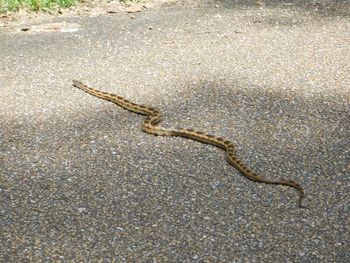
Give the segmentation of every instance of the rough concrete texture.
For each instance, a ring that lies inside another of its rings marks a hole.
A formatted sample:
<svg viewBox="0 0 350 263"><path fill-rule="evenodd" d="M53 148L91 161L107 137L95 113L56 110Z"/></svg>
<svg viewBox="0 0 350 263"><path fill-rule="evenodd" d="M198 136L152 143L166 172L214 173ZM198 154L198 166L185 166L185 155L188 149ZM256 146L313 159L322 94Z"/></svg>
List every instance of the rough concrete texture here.
<svg viewBox="0 0 350 263"><path fill-rule="evenodd" d="M0 253L2 262L349 262L349 148L350 27L348 2L301 4L292 0L283 4L271 1L259 6L253 1L216 1L189 6L168 4L159 9L148 9L141 13L58 18L43 22L64 25L79 24L78 30L34 30L0 29ZM164 125L194 128L230 139L236 144L238 156L256 172L270 178L287 178L299 181L306 190L305 210L296 206L298 192L288 187L258 184L247 180L225 161L224 151L211 146L180 138L156 137L144 133L139 129L142 117L124 110L111 103L98 99L72 87L72 79L78 79L96 88L122 95L135 102L159 107L164 115Z"/></svg>

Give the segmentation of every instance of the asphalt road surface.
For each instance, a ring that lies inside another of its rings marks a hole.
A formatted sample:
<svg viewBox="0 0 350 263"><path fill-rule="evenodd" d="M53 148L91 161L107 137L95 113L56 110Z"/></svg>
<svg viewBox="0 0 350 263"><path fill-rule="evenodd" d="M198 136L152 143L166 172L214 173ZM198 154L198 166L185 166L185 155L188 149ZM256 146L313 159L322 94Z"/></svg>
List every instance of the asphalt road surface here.
<svg viewBox="0 0 350 263"><path fill-rule="evenodd" d="M348 2L300 4L294 1L283 3L267 2L261 6L252 1L215 1L190 6L174 4L130 14L109 14L90 17L61 17L35 24L0 29L0 262L282 262L349 262L349 223L350 39L349 6ZM297 192L292 188L254 183L241 175L226 162L222 149L181 138L157 137L143 133L140 128L142 117L124 110L113 104L91 96L71 86L74 78L96 88L118 94L135 102L159 108L164 116L163 126L193 128L223 137L235 143L237 154L253 171L269 178L287 178L300 182L307 194L304 210L297 207Z"/></svg>

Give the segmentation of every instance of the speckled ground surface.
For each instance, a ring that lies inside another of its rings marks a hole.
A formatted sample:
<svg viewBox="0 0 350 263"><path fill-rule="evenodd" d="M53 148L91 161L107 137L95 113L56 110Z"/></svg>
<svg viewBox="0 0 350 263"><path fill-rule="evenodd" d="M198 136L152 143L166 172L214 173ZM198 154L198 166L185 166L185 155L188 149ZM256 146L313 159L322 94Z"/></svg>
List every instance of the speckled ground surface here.
<svg viewBox="0 0 350 263"><path fill-rule="evenodd" d="M270 2L263 6L218 1L193 7L171 5L131 15L113 15L65 18L65 23L78 23L81 27L77 32L10 32L1 28L0 38L0 261L11 262L349 262L349 136L350 39L349 4L327 5L274 4ZM94 87L122 95L133 101L158 107L164 114L164 125L191 127L227 138L236 143L238 156L257 172L269 178L284 177L299 181L304 187L307 194L305 209L296 208L297 192L287 187L256 184L244 178L226 162L222 150L181 138L156 137L140 132L141 117L123 110L112 104L95 98L71 86L71 79L78 79ZM62 17L48 22L62 23Z"/></svg>

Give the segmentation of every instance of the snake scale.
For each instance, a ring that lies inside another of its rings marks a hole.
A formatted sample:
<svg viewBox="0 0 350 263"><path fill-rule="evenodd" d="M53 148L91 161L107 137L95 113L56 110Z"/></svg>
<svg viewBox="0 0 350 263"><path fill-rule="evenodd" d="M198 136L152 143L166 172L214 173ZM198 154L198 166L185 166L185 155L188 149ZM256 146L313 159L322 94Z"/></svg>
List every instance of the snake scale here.
<svg viewBox="0 0 350 263"><path fill-rule="evenodd" d="M299 191L299 199L298 203L299 207L302 207L302 201L305 196L304 191L298 182L286 179L280 179L274 180L265 178L255 173L240 160L236 156L234 144L228 140L198 131L186 128L172 129L165 128L160 126L161 118L161 114L159 110L155 108L139 104L134 103L120 96L95 89L88 86L77 80L73 80L73 86L74 86L96 97L112 102L125 109L131 112L146 116L142 123L142 131L157 136L175 136L187 138L200 142L216 146L226 151L228 162L249 180L260 183L282 185L292 187Z"/></svg>

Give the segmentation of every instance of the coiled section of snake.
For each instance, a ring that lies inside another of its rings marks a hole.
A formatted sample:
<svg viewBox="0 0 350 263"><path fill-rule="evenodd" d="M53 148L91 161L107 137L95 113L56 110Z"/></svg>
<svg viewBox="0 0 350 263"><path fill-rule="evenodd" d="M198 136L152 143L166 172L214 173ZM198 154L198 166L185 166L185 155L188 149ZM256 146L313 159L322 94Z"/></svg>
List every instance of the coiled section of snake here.
<svg viewBox="0 0 350 263"><path fill-rule="evenodd" d="M134 103L118 95L97 90L88 86L77 80L73 80L73 86L74 86L94 96L112 102L125 109L132 112L147 116L142 123L142 130L147 133L158 136L175 136L187 138L200 142L216 146L226 151L228 162L247 178L255 182L269 184L274 184L288 186L294 188L299 191L299 199L298 203L299 207L302 207L302 201L305 196L304 191L300 184L294 181L285 179L279 179L273 180L265 178L253 172L240 160L236 156L234 144L228 140L198 131L186 128L173 129L169 129L159 126L161 119L161 115L158 109Z"/></svg>

